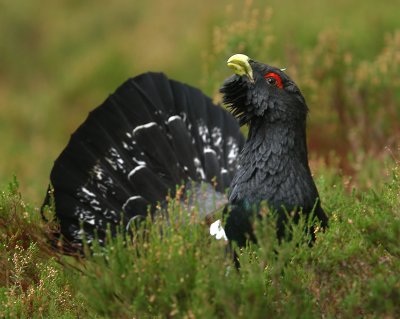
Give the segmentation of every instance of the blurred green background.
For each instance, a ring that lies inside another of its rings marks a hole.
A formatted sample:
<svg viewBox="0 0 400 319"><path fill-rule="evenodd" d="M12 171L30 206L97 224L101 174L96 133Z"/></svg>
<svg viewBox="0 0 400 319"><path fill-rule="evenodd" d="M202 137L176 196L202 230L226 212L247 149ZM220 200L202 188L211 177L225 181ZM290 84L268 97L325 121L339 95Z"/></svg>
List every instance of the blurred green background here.
<svg viewBox="0 0 400 319"><path fill-rule="evenodd" d="M46 189L52 163L66 144L70 135L86 117L88 112L99 104L127 78L148 70L163 71L171 77L201 88L216 99L218 86L229 73L224 61L232 54L242 52L258 60L287 68L287 72L300 86L310 106L309 144L314 165L323 162L340 167L344 173L368 180L363 171L380 173L379 168L367 169L371 157L381 162L387 157L387 146L395 156L399 134L400 104L400 25L398 0L309 1L202 1L166 0L130 1L125 0L86 2L71 0L51 1L47 0L11 1L0 0L0 138L1 142L0 179L4 185L16 173L25 197L39 206Z"/></svg>

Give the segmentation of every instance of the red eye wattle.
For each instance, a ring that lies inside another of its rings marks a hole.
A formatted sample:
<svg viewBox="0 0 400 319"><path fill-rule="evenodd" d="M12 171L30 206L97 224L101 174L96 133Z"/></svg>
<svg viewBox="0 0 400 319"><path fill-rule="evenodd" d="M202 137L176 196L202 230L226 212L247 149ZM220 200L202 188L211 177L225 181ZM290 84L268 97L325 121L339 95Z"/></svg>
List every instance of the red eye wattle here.
<svg viewBox="0 0 400 319"><path fill-rule="evenodd" d="M283 85L281 77L278 74L274 73L271 72L264 75L264 77L266 80L271 79L271 84L274 84L272 83L273 81L275 82L275 86L281 89L283 88Z"/></svg>

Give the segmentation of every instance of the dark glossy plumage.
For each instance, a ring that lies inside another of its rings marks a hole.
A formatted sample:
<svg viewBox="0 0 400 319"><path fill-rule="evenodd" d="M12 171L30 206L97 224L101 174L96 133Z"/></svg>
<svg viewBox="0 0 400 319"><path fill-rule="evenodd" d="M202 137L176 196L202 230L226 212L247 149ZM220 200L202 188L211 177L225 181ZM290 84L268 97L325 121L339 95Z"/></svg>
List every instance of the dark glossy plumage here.
<svg viewBox="0 0 400 319"><path fill-rule="evenodd" d="M221 89L224 101L238 121L224 109L213 104L210 99L194 88L167 78L162 74L146 73L129 80L123 84L100 106L94 110L72 136L67 146L56 160L51 173L51 183L54 188L55 209L61 226L60 232L73 248L79 248L84 237L89 243L97 232L101 242L108 226L114 232L118 224L128 228L131 222L147 215L149 205L153 214L156 203L162 204L170 191L173 195L177 185L183 185L194 194L199 194L201 188L209 195L203 202L199 213L203 217L212 212L211 198L224 202L224 190L230 185L228 213L226 232L229 239L244 245L247 239L256 240L252 231L251 219L255 208L263 201L267 201L269 206L278 212L278 237L283 238L285 211L302 211L308 215L315 206L315 213L323 226L327 226L327 218L320 205L319 196L308 165L306 139L307 105L295 83L283 72L278 69L250 60L254 76L254 82L245 76L234 75L225 81ZM250 126L248 139L245 143L238 124ZM282 88L277 86L274 79L265 78L265 74L273 72L282 82ZM49 203L51 197L47 194L45 204Z"/></svg>
<svg viewBox="0 0 400 319"><path fill-rule="evenodd" d="M327 226L327 218L321 207L318 192L309 169L306 140L306 122L308 109L304 98L295 84L286 74L279 69L250 60L250 65L253 71L254 82L245 76L234 75L225 81L221 89L223 95L224 103L228 105L241 124L249 123L249 134L239 158L239 168L232 181L229 199L231 206L231 211L225 230L229 239L235 239L240 245L244 245L247 237L254 238L251 233L248 219L252 215L252 211L263 201L267 202L268 206L278 213L278 237L282 238L284 234L283 224L286 218L285 212L297 212L301 210L307 215L315 208L315 214L320 220L323 227ZM264 75L272 73L278 75L282 82L282 88L277 87L275 81L268 83Z"/></svg>
<svg viewBox="0 0 400 319"><path fill-rule="evenodd" d="M244 141L237 122L226 110L213 104L211 100L197 89L170 79L159 73L145 73L125 82L100 106L91 112L88 117L72 136L67 146L56 160L51 173L51 183L54 188L56 215L60 222L61 234L70 243L69 248L79 248L84 234L87 241L91 241L96 232L103 241L108 223L112 233L121 222L125 228L134 220L147 215L150 204L152 214L157 203L163 204L169 191L173 197L176 185L185 185L192 193L198 195L203 187L210 196L202 201L199 213L204 216L214 210L212 203L215 199L222 201L224 190L228 187L237 168L237 158ZM204 187L200 183L212 183L216 177L216 190L212 187ZM51 201L48 193L45 200L45 205Z"/></svg>

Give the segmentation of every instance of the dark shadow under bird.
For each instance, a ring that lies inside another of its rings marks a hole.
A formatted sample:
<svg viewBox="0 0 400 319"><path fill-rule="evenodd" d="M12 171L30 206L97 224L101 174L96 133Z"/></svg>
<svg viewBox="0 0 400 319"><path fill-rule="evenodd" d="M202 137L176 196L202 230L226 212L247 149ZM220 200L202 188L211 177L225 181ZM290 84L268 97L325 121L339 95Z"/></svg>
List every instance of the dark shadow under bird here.
<svg viewBox="0 0 400 319"><path fill-rule="evenodd" d="M295 83L280 69L251 60L247 56L239 54L228 59L228 65L236 73L224 82L221 88L224 104L230 109L231 113L216 105L198 89L169 79L161 73L146 73L126 81L101 105L92 111L82 125L73 133L67 146L56 160L50 178L53 191L48 191L44 204L48 205L54 195L56 217L60 224L60 234L71 249L80 249L83 240L91 242L95 235L103 242L108 227L114 235L119 224L127 228L134 220L156 212L155 205L165 202L167 195L174 196L177 185L182 185L194 195L201 191L207 194L199 211L200 218L206 218L216 210L210 202L226 205L228 213L225 228L227 238L243 247L248 239L255 241L251 222L256 208L265 200L270 208L277 212L277 238L283 238L287 212L301 212L307 216L312 213L319 219L322 227L326 227L328 220L321 206L318 193L309 168L306 141L306 122L308 109L304 98ZM249 125L249 134L246 142L240 131L240 125ZM229 187L229 199L223 194Z"/></svg>

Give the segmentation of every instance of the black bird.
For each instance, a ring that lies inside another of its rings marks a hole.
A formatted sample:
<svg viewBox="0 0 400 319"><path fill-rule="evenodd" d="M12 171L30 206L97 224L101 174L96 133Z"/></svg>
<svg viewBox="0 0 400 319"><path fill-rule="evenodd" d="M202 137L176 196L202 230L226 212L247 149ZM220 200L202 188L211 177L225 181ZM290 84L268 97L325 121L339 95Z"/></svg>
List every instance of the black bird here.
<svg viewBox="0 0 400 319"><path fill-rule="evenodd" d="M156 204L163 206L167 195L174 196L177 185L181 185L195 197L207 195L199 212L203 218L215 211L210 199L225 204L224 189L230 188L226 233L228 238L243 246L247 238L255 240L251 227L252 209L265 200L269 206L278 212L278 238L283 236L284 211L302 211L307 215L313 210L323 226L327 226L327 218L321 207L318 194L308 166L306 139L306 127L307 107L304 99L294 82L282 70L251 60L246 55L234 55L228 61L228 66L234 69L236 74L225 81L221 89L224 101L238 121L222 107L214 105L211 100L197 89L170 79L160 73L145 73L125 82L101 105L90 113L88 117L72 136L68 144L55 162L50 178L52 187L48 190L44 205L48 205L54 195L56 215L60 223L60 233L68 244L68 249L80 249L83 239L90 243L96 234L102 243L108 227L114 235L117 226L121 224L128 228L133 221L144 218L148 213L156 214ZM249 135L246 142L240 131L240 125L249 124Z"/></svg>
<svg viewBox="0 0 400 319"><path fill-rule="evenodd" d="M230 212L225 229L228 238L236 241L240 247L244 245L247 237L255 241L252 231L249 216L254 208L259 206L261 201L266 201L269 207L277 213L277 237L282 240L285 235L285 223L289 213L295 213L295 221L299 216L298 212L301 211L307 215L311 212L319 219L323 228L327 227L328 219L321 206L318 192L312 177L308 162L306 138L306 122L308 110L305 100L296 84L280 69L254 61L242 54L238 54L231 57L228 61L228 66L234 69L236 74L226 80L220 90L223 95L223 101L230 109L241 125L249 124L249 134L239 158L239 167L231 183L229 201L231 205Z"/></svg>

